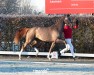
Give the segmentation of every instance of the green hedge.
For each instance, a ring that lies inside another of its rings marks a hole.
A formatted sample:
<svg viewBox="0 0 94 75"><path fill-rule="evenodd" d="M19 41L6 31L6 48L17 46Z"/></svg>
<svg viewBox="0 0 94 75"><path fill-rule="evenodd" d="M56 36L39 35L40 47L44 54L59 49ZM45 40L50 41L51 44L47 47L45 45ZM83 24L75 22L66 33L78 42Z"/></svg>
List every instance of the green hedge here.
<svg viewBox="0 0 94 75"><path fill-rule="evenodd" d="M57 17L0 17L0 28L2 32L2 37L1 41L7 42L12 41L13 41L14 36L16 31L20 28L27 27L41 26L45 26L47 27L55 24L55 21L59 18ZM76 50L76 52L87 53L94 53L94 17L77 17L79 21L79 27L78 29L74 29L73 32L73 44ZM46 50L47 52L50 46L50 43L45 43L40 41L36 46L42 51L42 50L44 51ZM61 48L63 45L59 44L57 44L54 49L56 50ZM40 45L41 42L41 47Z"/></svg>

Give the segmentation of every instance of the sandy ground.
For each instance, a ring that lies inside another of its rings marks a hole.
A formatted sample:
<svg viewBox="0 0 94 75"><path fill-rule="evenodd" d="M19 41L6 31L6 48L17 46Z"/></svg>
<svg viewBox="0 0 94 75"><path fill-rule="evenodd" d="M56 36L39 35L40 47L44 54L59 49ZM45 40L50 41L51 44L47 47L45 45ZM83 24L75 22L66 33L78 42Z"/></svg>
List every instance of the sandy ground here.
<svg viewBox="0 0 94 75"><path fill-rule="evenodd" d="M0 75L56 75L54 74L59 75L74 75L72 74L79 75L94 75L94 59L80 58L75 61L73 59L69 58L54 59L51 61L50 61L45 57L31 57L27 58L26 56L21 57L24 58L20 61L18 60L18 56L2 56L1 54L0 59Z"/></svg>

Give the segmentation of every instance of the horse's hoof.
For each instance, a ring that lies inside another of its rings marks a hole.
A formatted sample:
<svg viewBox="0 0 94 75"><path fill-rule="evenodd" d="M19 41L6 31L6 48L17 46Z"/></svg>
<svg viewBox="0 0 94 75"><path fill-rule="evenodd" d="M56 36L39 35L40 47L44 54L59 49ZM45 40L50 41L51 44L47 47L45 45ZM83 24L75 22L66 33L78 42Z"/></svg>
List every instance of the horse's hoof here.
<svg viewBox="0 0 94 75"><path fill-rule="evenodd" d="M30 58L30 56L27 56L27 58Z"/></svg>
<svg viewBox="0 0 94 75"><path fill-rule="evenodd" d="M20 60L22 60L20 56L19 59Z"/></svg>
<svg viewBox="0 0 94 75"><path fill-rule="evenodd" d="M50 62L51 60L51 58L47 58L49 59Z"/></svg>
<svg viewBox="0 0 94 75"><path fill-rule="evenodd" d="M20 57L19 60L22 60Z"/></svg>
<svg viewBox="0 0 94 75"><path fill-rule="evenodd" d="M49 55L47 55L48 60L49 59Z"/></svg>
<svg viewBox="0 0 94 75"><path fill-rule="evenodd" d="M46 57L50 60L48 61L51 61L51 59L49 55Z"/></svg>

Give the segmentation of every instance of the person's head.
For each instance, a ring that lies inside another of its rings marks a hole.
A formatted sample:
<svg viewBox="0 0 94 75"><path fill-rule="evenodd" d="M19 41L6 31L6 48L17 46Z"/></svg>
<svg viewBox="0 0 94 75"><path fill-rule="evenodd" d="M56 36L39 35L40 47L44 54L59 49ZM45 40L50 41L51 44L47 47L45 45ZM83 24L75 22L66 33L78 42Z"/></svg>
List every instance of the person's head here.
<svg viewBox="0 0 94 75"><path fill-rule="evenodd" d="M69 24L69 21L67 17L66 16L64 20L65 24Z"/></svg>
<svg viewBox="0 0 94 75"><path fill-rule="evenodd" d="M64 21L65 25L72 26L70 19L71 21L71 19L67 17L65 17Z"/></svg>

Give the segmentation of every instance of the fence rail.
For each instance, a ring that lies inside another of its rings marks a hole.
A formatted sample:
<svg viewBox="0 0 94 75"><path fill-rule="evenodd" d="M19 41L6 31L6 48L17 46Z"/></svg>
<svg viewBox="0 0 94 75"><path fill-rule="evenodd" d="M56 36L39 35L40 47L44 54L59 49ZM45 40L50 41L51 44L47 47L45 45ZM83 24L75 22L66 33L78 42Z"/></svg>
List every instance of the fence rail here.
<svg viewBox="0 0 94 75"><path fill-rule="evenodd" d="M5 55L18 55L19 54L18 50L17 52L13 51L0 51L0 54ZM82 57L94 57L94 54L90 54L82 53L75 53L75 56ZM22 55L36 55L36 52L22 52ZM37 55L44 56L48 55L48 52L39 52L39 54ZM72 56L71 53L63 53L65 54L61 54L61 56Z"/></svg>

